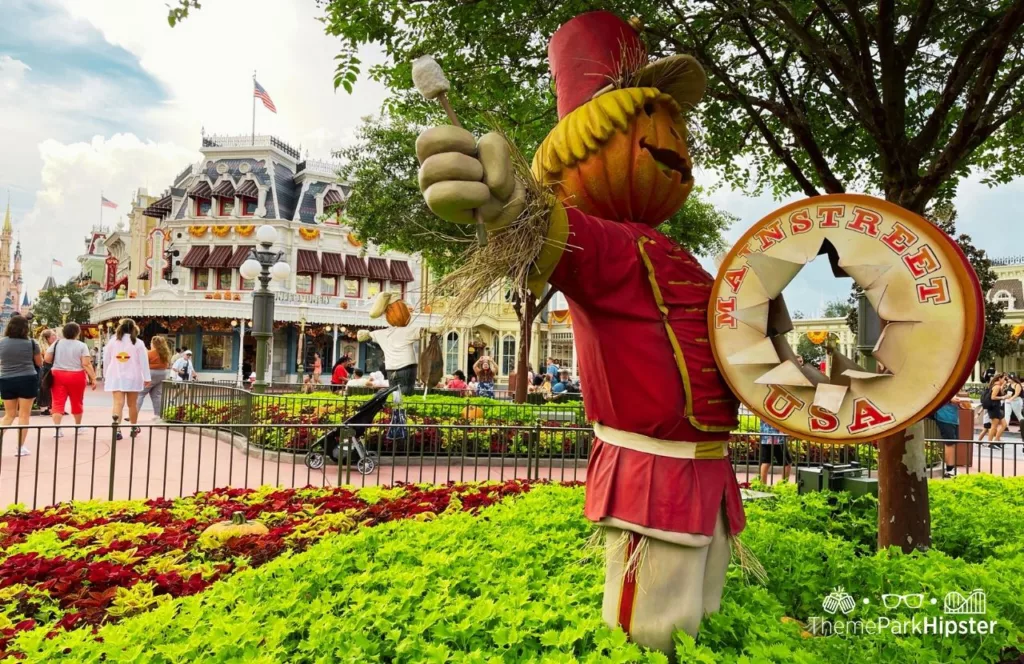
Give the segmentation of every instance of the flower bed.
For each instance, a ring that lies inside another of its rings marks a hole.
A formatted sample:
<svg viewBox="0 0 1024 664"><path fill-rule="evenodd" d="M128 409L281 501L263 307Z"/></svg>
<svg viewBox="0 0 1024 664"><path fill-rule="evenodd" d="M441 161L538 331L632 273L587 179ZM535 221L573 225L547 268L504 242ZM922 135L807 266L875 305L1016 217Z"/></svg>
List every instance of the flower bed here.
<svg viewBox="0 0 1024 664"><path fill-rule="evenodd" d="M357 491L345 488L264 489L221 489L176 500L123 501L71 503L36 511L11 510L0 516L0 659L7 655L10 641L20 633L35 629L51 634L61 630L102 625L159 607L175 598L200 593L216 581L244 569L259 567L286 552L301 552L323 536L403 519L426 520L460 511L471 512L531 489L529 482L511 481L503 483L460 484L432 487L401 485L394 488L368 487ZM234 537L220 547L200 536L207 527L239 512L266 525L269 533Z"/></svg>
<svg viewBox="0 0 1024 664"><path fill-rule="evenodd" d="M385 428L372 428L367 433L367 448L384 453L442 455L526 455L528 448L545 456L587 458L591 441L590 435L575 430L584 425L581 405L537 406L513 405L484 398L456 400L446 397L416 397L408 397L403 403L409 427L407 438L391 441ZM164 411L167 421L209 425L249 423L263 425L305 425L291 428L256 427L249 430L249 443L265 449L304 452L310 444L352 415L369 397L325 397L314 395L253 400L251 420L244 403L224 400L212 400L190 405L171 405ZM379 424L391 421L392 407L389 403L375 419ZM537 437L537 433L508 427L539 427L545 428L531 448L531 436ZM478 428L466 431L452 427L473 426ZM560 414L568 419L548 419Z"/></svg>
<svg viewBox="0 0 1024 664"><path fill-rule="evenodd" d="M426 524L408 520L322 540L305 551L241 572L199 594L163 603L149 611L97 631L74 629L47 639L44 629L26 631L14 643L34 661L130 661L138 664L193 661L384 662L667 662L665 657L630 644L622 632L605 627L600 614L604 570L602 554L586 546L594 528L582 516L583 490L545 485L519 499L488 508L477 519L461 513ZM1018 516L1024 504L1024 480L973 476L932 483L934 550L924 553L874 552L875 500L825 492L797 495L790 484L776 491L777 499L748 503L748 528L742 538L769 572L766 585L758 585L733 565L720 612L705 619L698 641L677 633L677 655L681 662L789 662L824 663L1017 662L1024 639L1024 529ZM911 620L916 616L942 616L942 598L946 592L983 588L987 594L986 620L997 620L997 632L987 636L871 633L814 637L808 630L810 617L823 615L823 599L840 584L859 601L849 618ZM883 608L882 593L920 593L940 598L938 606Z"/></svg>

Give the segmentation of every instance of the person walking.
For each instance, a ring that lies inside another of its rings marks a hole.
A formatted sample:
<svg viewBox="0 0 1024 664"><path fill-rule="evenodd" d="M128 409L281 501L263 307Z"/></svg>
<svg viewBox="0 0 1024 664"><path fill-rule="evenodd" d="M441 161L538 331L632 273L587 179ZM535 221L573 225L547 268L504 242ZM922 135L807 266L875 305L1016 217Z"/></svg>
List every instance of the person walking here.
<svg viewBox="0 0 1024 664"><path fill-rule="evenodd" d="M1002 374L996 374L990 381L989 385L982 394L980 404L990 420L991 425L987 432L991 448L1001 449L1002 445L998 442L1002 434L1004 410L1002 393L1004 385L1004 379ZM979 440L984 441L985 437L984 432Z"/></svg>
<svg viewBox="0 0 1024 664"><path fill-rule="evenodd" d="M1016 374L1012 373L1007 376L1004 392L1005 396L1003 403L1004 407L1004 430L1011 424L1011 415L1016 415L1019 427L1021 427L1022 438L1024 438L1024 399L1024 388Z"/></svg>
<svg viewBox="0 0 1024 664"><path fill-rule="evenodd" d="M153 336L147 356L151 377L151 383L139 393L138 402L138 409L141 409L146 396L149 395L156 421L162 421L163 403L162 393L163 383L167 378L170 366L171 352L166 340L163 336Z"/></svg>
<svg viewBox="0 0 1024 664"><path fill-rule="evenodd" d="M181 354L178 360L173 362L171 368L173 381L188 381L195 380L197 376L192 360L192 353L189 349L184 349Z"/></svg>
<svg viewBox="0 0 1024 664"><path fill-rule="evenodd" d="M44 360L39 372L39 381L40 385L39 394L36 400L36 404L40 411L41 415L49 416L51 412L52 397L51 390L46 381L46 377L50 372L53 365L45 360L47 352L50 347L56 340L56 334L54 330L50 329L44 329L40 335L38 340L40 351L43 356Z"/></svg>
<svg viewBox="0 0 1024 664"><path fill-rule="evenodd" d="M926 417L935 421L939 432L939 436L944 442L944 469L943 478L955 478L955 464L950 462L955 460L955 448L956 442L959 438L959 409L964 408L970 409L970 400L955 396Z"/></svg>
<svg viewBox="0 0 1024 664"><path fill-rule="evenodd" d="M759 430L761 434L760 440L759 459L760 467L759 474L762 484L768 484L768 475L773 463L783 467L782 481L785 482L789 480L792 464L792 459L787 447L784 435L777 429L762 419Z"/></svg>
<svg viewBox="0 0 1024 664"><path fill-rule="evenodd" d="M322 367L322 361L319 353L314 352L314 357L312 379L313 383L318 385L321 383Z"/></svg>
<svg viewBox="0 0 1024 664"><path fill-rule="evenodd" d="M105 381L104 390L113 394L112 420L116 424L121 422L124 407L127 403L133 438L141 430L136 426L138 419L139 393L151 384L151 375L148 359L148 352L143 342L138 337L138 327L132 319L122 319L115 332L114 338L106 345L104 371ZM118 441L124 437L119 430L116 437Z"/></svg>
<svg viewBox="0 0 1024 664"><path fill-rule="evenodd" d="M494 383L496 371L496 364L489 354L489 348L485 347L481 357L473 364L473 371L479 382L478 392L479 396L484 397L494 398Z"/></svg>
<svg viewBox="0 0 1024 664"><path fill-rule="evenodd" d="M0 340L0 397L4 404L4 415L0 429L0 434L17 419L19 425L25 426L29 424L33 404L39 392L38 368L42 366L42 357L38 343L29 337L29 325L25 316L13 315L8 323L4 332L4 338ZM23 428L19 434L19 445L18 456L24 456L30 453L24 443L28 430Z"/></svg>
<svg viewBox="0 0 1024 664"><path fill-rule="evenodd" d="M83 413L85 388L89 386L96 390L96 377L90 353L86 344L79 340L80 326L76 323L72 322L65 325L62 330L63 338L55 342L44 355L44 364L51 364L52 419L55 426L54 438L63 437L60 427L67 402L70 398L70 409L76 425L81 424Z"/></svg>

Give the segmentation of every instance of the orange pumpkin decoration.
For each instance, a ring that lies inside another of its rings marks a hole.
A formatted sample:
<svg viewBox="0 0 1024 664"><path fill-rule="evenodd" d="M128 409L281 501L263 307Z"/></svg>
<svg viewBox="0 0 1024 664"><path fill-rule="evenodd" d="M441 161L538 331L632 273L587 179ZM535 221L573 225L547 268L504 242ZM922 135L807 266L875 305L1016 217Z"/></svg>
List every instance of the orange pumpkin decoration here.
<svg viewBox="0 0 1024 664"><path fill-rule="evenodd" d="M544 141L534 157L533 171L540 181L551 186L556 196L568 206L573 206L585 213L607 219L639 222L654 227L665 221L682 206L693 186L691 163L685 138L686 132L679 106L674 99L654 88L626 88L612 91L598 96L566 115Z"/></svg>
<svg viewBox="0 0 1024 664"><path fill-rule="evenodd" d="M396 327L404 327L408 325L411 319L411 311L404 301L398 300L389 304L385 311L385 318L390 325Z"/></svg>
<svg viewBox="0 0 1024 664"><path fill-rule="evenodd" d="M463 416L468 421L482 420L484 417L484 412L481 407L468 405L464 411Z"/></svg>

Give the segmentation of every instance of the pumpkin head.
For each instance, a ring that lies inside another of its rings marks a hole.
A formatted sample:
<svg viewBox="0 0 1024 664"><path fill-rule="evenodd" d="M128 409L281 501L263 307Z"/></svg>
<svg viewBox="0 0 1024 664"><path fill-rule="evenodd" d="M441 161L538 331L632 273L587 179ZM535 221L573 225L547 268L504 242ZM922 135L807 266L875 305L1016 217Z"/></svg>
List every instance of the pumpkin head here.
<svg viewBox="0 0 1024 664"><path fill-rule="evenodd" d="M400 299L389 304L385 311L385 318L389 325L396 327L404 327L408 325L411 319L411 311L407 304Z"/></svg>
<svg viewBox="0 0 1024 664"><path fill-rule="evenodd" d="M247 520L242 512L233 512L231 520L216 523L205 529L199 539L201 545L209 548L218 546L235 537L250 535L264 535L268 533L267 527L260 522Z"/></svg>
<svg viewBox="0 0 1024 664"><path fill-rule="evenodd" d="M580 106L565 116L542 143L534 158L533 171L538 180L548 185L563 203L604 219L642 223L654 227L665 221L682 206L693 186L691 162L685 137L686 131L678 102L655 88L623 88L604 93Z"/></svg>

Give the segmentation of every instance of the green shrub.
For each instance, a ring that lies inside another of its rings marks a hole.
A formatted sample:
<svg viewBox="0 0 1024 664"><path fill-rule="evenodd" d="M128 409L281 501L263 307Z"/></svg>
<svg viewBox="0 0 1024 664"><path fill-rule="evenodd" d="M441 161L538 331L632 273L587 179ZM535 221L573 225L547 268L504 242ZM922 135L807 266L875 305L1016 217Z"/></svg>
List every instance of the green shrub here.
<svg viewBox="0 0 1024 664"><path fill-rule="evenodd" d="M23 635L16 644L32 661L239 662L665 662L666 658L628 643L623 632L606 628L601 619L603 554L586 546L594 527L582 517L583 489L548 486L470 517L457 514L438 521L392 523L349 535L329 537L300 554L286 554L256 570L242 572L196 596L182 598L92 634L81 629L46 640L40 629ZM1024 638L1024 536L1005 521L1019 518L1022 481L978 476L932 483L936 548L926 553L902 554L897 549L873 552L874 500L827 493L797 495L790 485L775 489L777 497L748 504L748 527L742 538L769 573L766 585L757 585L736 566L731 567L721 610L704 621L698 640L677 633L677 653L681 662L902 664L1018 661ZM999 621L994 635L954 636L873 634L814 636L807 633L809 619L823 615L822 599L840 585L858 600L851 618L941 616L944 593L982 588L987 592L987 619ZM916 610L883 608L882 593L921 593L939 601Z"/></svg>

